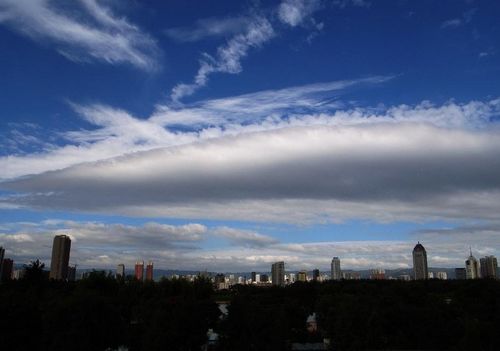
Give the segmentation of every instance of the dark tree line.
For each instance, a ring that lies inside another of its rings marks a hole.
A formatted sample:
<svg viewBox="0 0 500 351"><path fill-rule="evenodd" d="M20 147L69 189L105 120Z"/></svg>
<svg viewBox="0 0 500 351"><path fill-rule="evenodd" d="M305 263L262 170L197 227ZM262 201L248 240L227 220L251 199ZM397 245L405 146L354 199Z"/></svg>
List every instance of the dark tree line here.
<svg viewBox="0 0 500 351"><path fill-rule="evenodd" d="M85 279L75 282L49 281L40 262L29 266L24 279L0 284L0 350L99 350L116 349L122 345L131 350L199 350L206 341L207 328L214 328L220 337L216 350L290 350L292 343L314 343L329 339L332 350L402 350L406 349L433 350L498 350L500 343L500 282L491 280L463 281L429 281L409 282L387 281L348 281L317 283L298 283L282 288L274 287L236 286L231 291L214 292L210 281L201 278L192 283L181 279L142 283L131 279L119 280L102 272L94 272ZM221 320L215 300L230 300L229 315ZM306 318L315 312L317 316L318 330L312 333L306 330Z"/></svg>
<svg viewBox="0 0 500 351"><path fill-rule="evenodd" d="M212 298L213 289L210 282L204 279L199 279L192 283L181 279L144 283L132 280L124 281L115 280L113 276L100 272L90 273L87 278L76 282L49 281L39 267L28 267L25 278L18 281L10 281L0 285L0 350L99 350L116 349L122 345L131 350L200 350L200 346L205 343L207 329L218 320L219 310Z"/></svg>
<svg viewBox="0 0 500 351"><path fill-rule="evenodd" d="M248 286L235 289L228 317L220 327L222 335L221 350L288 350L292 342L320 342L325 338L330 340L330 348L334 350L470 350L500 350L500 282L492 280L460 281L443 281L433 280L413 282L383 281L349 281L318 283L296 283L289 287L264 289ZM316 311L319 330L311 335L305 331L306 317Z"/></svg>

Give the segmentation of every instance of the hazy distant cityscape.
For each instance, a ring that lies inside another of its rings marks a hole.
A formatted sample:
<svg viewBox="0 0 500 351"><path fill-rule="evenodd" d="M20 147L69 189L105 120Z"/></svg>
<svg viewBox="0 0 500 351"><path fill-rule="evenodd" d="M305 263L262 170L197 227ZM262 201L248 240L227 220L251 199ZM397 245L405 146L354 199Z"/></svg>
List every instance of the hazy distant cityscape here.
<svg viewBox="0 0 500 351"><path fill-rule="evenodd" d="M427 251L419 241L413 250L413 269L404 274L393 274L402 270L389 270L390 274L383 268L374 268L367 271L341 270L341 257L333 257L329 271L321 270L317 268L310 271L305 270L291 271L286 271L286 262L282 261L273 263L269 272L246 272L241 275L233 273L228 274L204 271L188 274L155 275L154 263L150 260L145 267L144 261L136 261L133 271L127 269L125 263L118 263L116 269L112 274L118 279L134 279L138 281L151 281L163 278L182 278L192 281L200 275L211 279L216 289L228 289L236 284L263 286L270 285L283 286L297 282L307 282L312 281L319 282L328 281L369 279L374 280L400 280L404 281L434 279L444 280L451 279L461 280L470 279L499 279L497 258L493 256L486 256L478 260L469 248L469 255L464 262L464 266L445 270L429 269L427 259ZM83 278L90 272L97 270L89 269L77 273L77 267L69 265L71 246L71 238L66 235L55 235L53 242L49 275L49 279L72 281ZM22 279L24 272L24 268L15 269L13 260L5 256L5 248L0 246L0 275L3 281L13 279Z"/></svg>

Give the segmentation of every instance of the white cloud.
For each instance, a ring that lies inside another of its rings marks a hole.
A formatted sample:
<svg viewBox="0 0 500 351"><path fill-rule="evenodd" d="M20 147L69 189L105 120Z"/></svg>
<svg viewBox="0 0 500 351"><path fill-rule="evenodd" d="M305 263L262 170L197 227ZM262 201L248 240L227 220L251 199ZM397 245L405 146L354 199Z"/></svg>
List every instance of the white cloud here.
<svg viewBox="0 0 500 351"><path fill-rule="evenodd" d="M462 267L470 245L476 257L499 254L500 227L497 220L470 226L459 226L446 229L428 229L414 233L408 239L395 241L366 240L362 241L335 241L333 233L331 240L320 242L297 243L288 241L279 242L272 237L251 231L228 227L216 227L211 229L196 223L176 226L152 222L141 225L110 224L98 222L80 222L64 220L47 220L42 222L24 223L7 223L8 232L0 234L0 245L6 248L6 255L19 263L26 263L38 257L49 266L53 236L60 233L68 234L72 238L71 265L76 263L82 268L103 268L114 269L118 263L124 263L129 270L137 260L154 261L156 268L170 269L245 272L254 271L269 271L271 263L280 260L285 260L287 270L312 269L317 268L328 272L332 256L340 256L343 269L398 268L412 268L411 252L417 240L421 241L427 249L430 267ZM210 235L216 235L227 239L235 246L227 247L223 244L215 248L203 248L203 242ZM241 247L245 247L245 254L241 255ZM368 233L376 238L378 233Z"/></svg>
<svg viewBox="0 0 500 351"><path fill-rule="evenodd" d="M303 23L305 19L310 17L315 11L319 9L320 5L321 4L319 0L285 0L278 6L278 14L280 21L293 27L295 27Z"/></svg>
<svg viewBox="0 0 500 351"><path fill-rule="evenodd" d="M181 42L193 42L205 39L211 37L217 37L237 34L243 32L251 20L247 17L241 16L240 17L220 18L208 18L197 20L193 26L189 27L179 27L166 29L165 34L172 39Z"/></svg>
<svg viewBox="0 0 500 351"><path fill-rule="evenodd" d="M323 23L316 23L311 16L315 11L319 9L321 4L320 0L283 0L272 16L261 14L254 12L248 17L244 17L245 27L241 29L242 20L234 21L223 21L211 31L202 28L211 27L212 21L204 22L198 22L197 28L193 30L181 29L170 30L169 35L182 40L191 41L206 36L216 35L233 31L237 32L227 43L218 47L215 57L204 52L200 60L200 65L192 83L180 83L173 87L170 96L174 103L178 103L182 98L192 95L199 89L207 85L210 75L217 73L223 73L236 74L242 71L241 60L246 57L251 49L258 48L276 36L276 31L272 24L276 19L289 26L295 27L309 20L308 27L312 27L315 33L321 31L324 25ZM313 40L310 35L307 40Z"/></svg>
<svg viewBox="0 0 500 351"><path fill-rule="evenodd" d="M83 164L58 171L4 183L3 187L24 194L8 198L4 202L38 208L170 217L239 219L288 221L339 221L352 218L384 220L435 218L493 218L497 215L500 192L500 163L497 151L500 146L499 131L471 131L439 128L423 123L400 123L357 124L346 126L309 125L297 127L292 126L222 138L180 146L143 152L96 163Z"/></svg>
<svg viewBox="0 0 500 351"><path fill-rule="evenodd" d="M205 53L200 61L200 66L192 84L178 84L172 90L171 95L172 101L178 101L183 97L191 95L197 90L207 84L210 75L214 73L226 73L235 74L241 72L241 60L247 56L249 50L253 48L257 48L272 38L275 34L270 22L266 18L259 16L255 16L247 25L244 32L233 37L224 45L220 46L215 57Z"/></svg>
<svg viewBox="0 0 500 351"><path fill-rule="evenodd" d="M220 237L227 238L232 244L236 246L251 247L264 247L278 242L275 238L255 232L251 231L232 228L224 226L222 227L218 227L211 231L213 234Z"/></svg>
<svg viewBox="0 0 500 351"><path fill-rule="evenodd" d="M61 54L73 61L91 61L96 60L114 64L126 63L147 71L157 70L158 66L156 59L158 50L155 40L125 19L114 14L110 8L104 6L96 0L79 0L77 5L70 12L48 0L1 0L0 5L0 22L16 31L37 41L46 41L53 42Z"/></svg>
<svg viewBox="0 0 500 351"><path fill-rule="evenodd" d="M441 25L441 28L455 28L461 26L463 23L461 19L457 18L453 19L452 19L444 21Z"/></svg>

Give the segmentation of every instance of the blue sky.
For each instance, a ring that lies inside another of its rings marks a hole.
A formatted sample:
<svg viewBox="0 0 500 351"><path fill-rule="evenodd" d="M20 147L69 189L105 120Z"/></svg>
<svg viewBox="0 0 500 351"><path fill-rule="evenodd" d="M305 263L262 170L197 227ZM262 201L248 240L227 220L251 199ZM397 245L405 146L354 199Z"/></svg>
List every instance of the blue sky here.
<svg viewBox="0 0 500 351"><path fill-rule="evenodd" d="M284 259L290 269L327 269L332 256L340 256L344 267L357 269L411 267L411 249L417 239L427 247L431 266L460 267L471 245L478 256L499 253L500 147L500 98L499 5L498 1L417 1L315 0L185 2L173 1L158 3L107 0L49 1L0 0L0 137L0 243L18 263L39 257L49 262L51 237L59 231L73 236L72 261L84 267L114 267L117 263L133 264L137 259L154 260L159 268L227 270L267 270L273 261Z"/></svg>

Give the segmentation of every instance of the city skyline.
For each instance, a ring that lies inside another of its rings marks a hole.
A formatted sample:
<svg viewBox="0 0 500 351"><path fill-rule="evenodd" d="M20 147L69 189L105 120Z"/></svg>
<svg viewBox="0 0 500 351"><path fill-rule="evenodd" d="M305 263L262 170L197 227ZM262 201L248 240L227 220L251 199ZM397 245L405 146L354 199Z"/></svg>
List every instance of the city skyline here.
<svg viewBox="0 0 500 351"><path fill-rule="evenodd" d="M279 260L297 270L330 267L332 256L342 257L342 268L361 270L376 268L411 268L414 242L425 242L429 267L461 268L471 246L476 258L500 255L500 57L498 17L499 1L455 1L381 2L369 0L270 0L244 3L224 0L208 4L84 0L67 6L55 1L0 1L0 37L2 92L0 99L0 244L13 261L24 264L35 258L50 262L53 235L69 235L73 244L69 265L84 268L115 268L120 262L132 267L137 260L151 260L156 268L221 271L263 271Z"/></svg>
<svg viewBox="0 0 500 351"><path fill-rule="evenodd" d="M285 262L281 261L272 263L270 272L271 280L261 270L259 274L254 271L250 272L250 278L246 279L246 275L238 277L237 282L241 284L254 283L269 283L280 286L298 281L350 280L363 278L358 271L349 268L342 272L341 261L338 256L334 256L331 261L330 270L321 270L316 267L311 270L305 269L285 269ZM409 271L411 275L400 273L405 269L394 270L397 276L387 276L384 266L370 269L369 279L376 279L423 280L436 278L443 280L448 279L448 273L444 271L436 271L444 267L428 267L426 250L419 241L412 251L413 261L413 267ZM77 266L69 266L69 260L71 248L71 239L66 235L55 235L53 241L49 275L49 279L73 281L76 279ZM491 278L496 279L500 278L500 272L498 268L498 262L496 256L485 256L478 261L472 254L472 248L469 247L469 256L465 261L465 267L453 268L455 272L453 279L470 279ZM144 265L144 260L135 262L133 274L126 275L125 263L117 264L114 276L118 279L124 279L129 276L140 281L151 281L155 280L153 261L148 261L145 272ZM14 270L13 260L9 258L4 258L5 249L0 246L0 275L2 280L19 279L24 276L24 270L35 261L40 262L39 259L32 259L29 265L24 264L22 269ZM215 284L218 285L217 276L225 276L219 272L211 272L216 274ZM203 275L209 273L206 269L202 271L198 271L198 275ZM229 286L235 284L234 275L230 275L232 279ZM84 270L81 277L89 272ZM161 275L161 277L169 278L166 275ZM308 275L310 270L313 275ZM229 287L223 284L223 288ZM231 273L225 270L226 274ZM429 271L433 268L434 272ZM7 267L7 271L3 268Z"/></svg>

